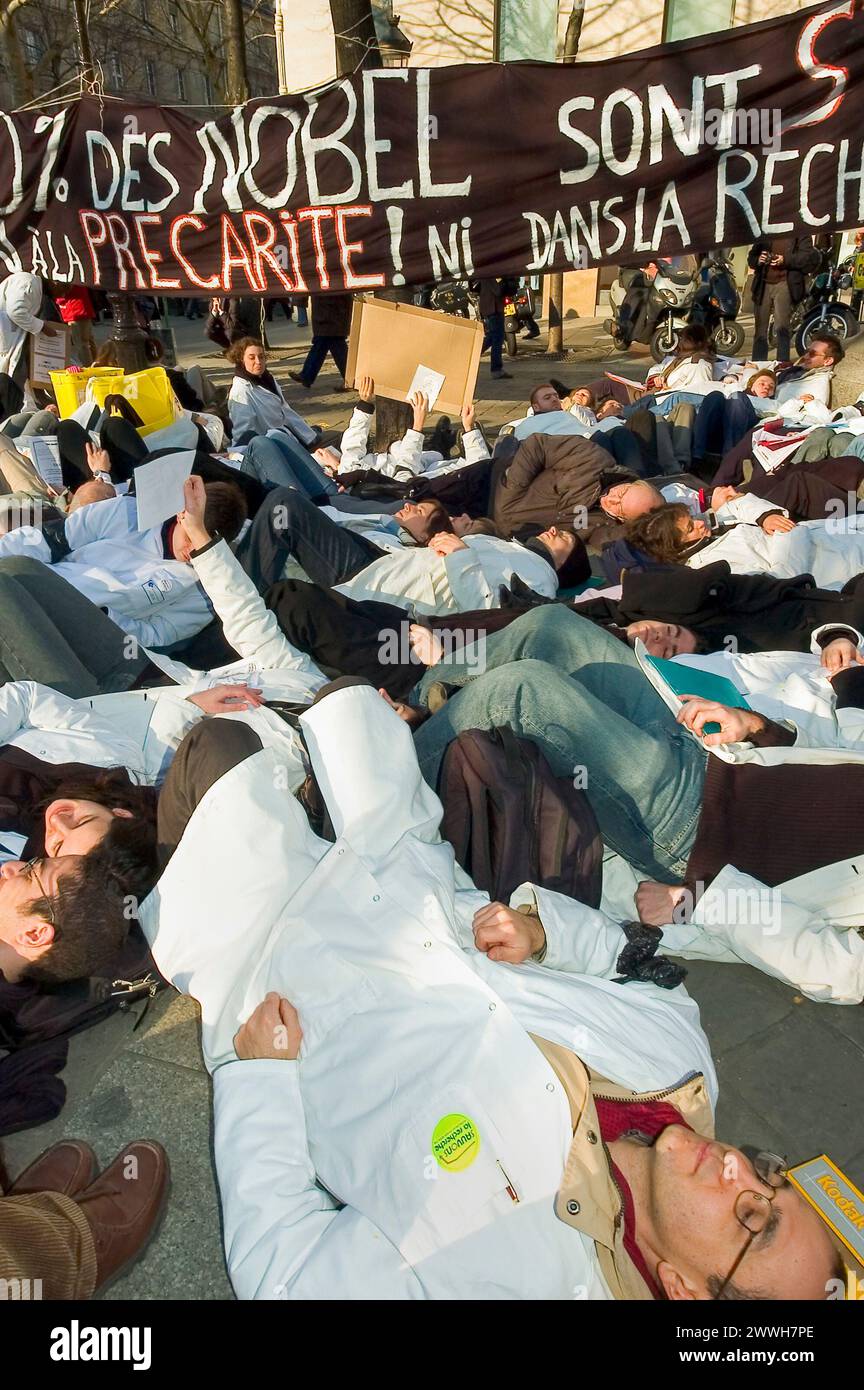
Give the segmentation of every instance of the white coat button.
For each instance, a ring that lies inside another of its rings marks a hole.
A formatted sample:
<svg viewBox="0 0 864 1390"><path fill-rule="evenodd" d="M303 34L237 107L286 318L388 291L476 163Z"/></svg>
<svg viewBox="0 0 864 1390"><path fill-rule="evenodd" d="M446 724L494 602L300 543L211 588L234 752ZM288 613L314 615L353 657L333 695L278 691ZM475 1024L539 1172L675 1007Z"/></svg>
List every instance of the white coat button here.
<svg viewBox="0 0 864 1390"><path fill-rule="evenodd" d="M496 1005L494 1002L489 1004L489 1011L495 1011L496 1007Z"/></svg>
<svg viewBox="0 0 864 1390"><path fill-rule="evenodd" d="M425 941L423 946L427 949L431 948L433 942L429 941Z"/></svg>
<svg viewBox="0 0 864 1390"><path fill-rule="evenodd" d="M340 855L340 856L344 854L344 849L339 849L337 853Z"/></svg>
<svg viewBox="0 0 864 1390"><path fill-rule="evenodd" d="M554 1092L555 1087L553 1083L547 1083L546 1089L549 1093Z"/></svg>
<svg viewBox="0 0 864 1390"><path fill-rule="evenodd" d="M377 895L373 895L372 901L376 903L380 901L380 895L375 894Z"/></svg>
<svg viewBox="0 0 864 1390"><path fill-rule="evenodd" d="M570 1199L567 1203L567 1212L571 1215L578 1215L581 1209L580 1204L577 1200Z"/></svg>

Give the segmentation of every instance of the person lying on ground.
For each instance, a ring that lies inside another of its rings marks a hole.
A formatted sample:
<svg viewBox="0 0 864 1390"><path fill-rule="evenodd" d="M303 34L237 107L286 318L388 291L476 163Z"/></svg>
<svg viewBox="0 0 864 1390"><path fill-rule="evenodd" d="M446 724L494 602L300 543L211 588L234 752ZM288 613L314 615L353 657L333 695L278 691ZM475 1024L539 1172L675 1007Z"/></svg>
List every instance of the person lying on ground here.
<svg viewBox="0 0 864 1390"><path fill-rule="evenodd" d="M266 435L270 429L283 429L288 431L304 445L313 446L320 441L321 431L307 423L286 401L279 385L267 368L267 354L261 342L252 337L242 337L231 344L229 356L234 366L234 374L228 398L228 405L232 428L232 443L242 445L258 435Z"/></svg>
<svg viewBox="0 0 864 1390"><path fill-rule="evenodd" d="M408 731L372 688L334 688L301 719L312 768L332 822L335 844L316 836L296 800L281 788L269 753L248 742L214 779L194 775L206 756L175 761L160 800L160 839L177 847L141 914L159 968L202 1004L204 1058L214 1080L215 1146L229 1276L239 1298L562 1298L741 1298L824 1298L840 1262L821 1222L767 1158L756 1163L711 1138L716 1080L697 1010L683 988L613 984L627 938L619 925L560 895L524 884L507 908L474 889L438 836L442 805L420 776Z"/></svg>
<svg viewBox="0 0 864 1390"><path fill-rule="evenodd" d="M489 450L481 430L476 427L476 414L473 402L462 410L464 456L453 460L436 448L425 448L424 427L429 409L427 396L421 392L415 392L409 403L412 413L412 422L402 438L395 440L383 451L369 450L369 436L374 418L375 383L371 377L365 375L358 383L359 401L355 406L348 426L342 435L339 450L331 450L337 465L329 467L334 478L344 478L359 471L372 470L385 477L406 479L416 476L432 477L489 458Z"/></svg>
<svg viewBox="0 0 864 1390"><path fill-rule="evenodd" d="M55 572L104 611L130 636L148 647L167 647L196 635L210 620L213 613L189 563L191 548L180 514L160 527L138 531L135 499L127 495L83 506L59 522L44 520L40 526L23 525L0 537L0 559L17 556L33 558L53 567ZM210 483L205 485L211 531L234 541L246 520L246 506L241 492L234 484Z"/></svg>
<svg viewBox="0 0 864 1390"><path fill-rule="evenodd" d="M416 543L411 548L401 544L398 537L377 531L374 540L334 522L298 492L280 488L269 495L238 551L241 562L261 593L267 591L282 575L287 559L293 558L312 582L354 598L388 601L424 614L452 612L464 608L496 607L500 590L515 574L537 592L553 597L559 588L579 584L588 577L589 569L581 542L572 530L552 527L523 544L484 535L455 536L449 516L437 502L406 503L400 511L398 525L411 533Z"/></svg>
<svg viewBox="0 0 864 1390"><path fill-rule="evenodd" d="M693 516L686 505L678 503L661 507L627 526L627 540L633 548L658 565L684 564L697 569L724 559L734 572L743 574L766 573L783 579L808 574L821 589L841 589L864 570L864 515L859 514L795 523L780 509L765 504L765 511L756 524L743 521L713 529L709 518Z"/></svg>

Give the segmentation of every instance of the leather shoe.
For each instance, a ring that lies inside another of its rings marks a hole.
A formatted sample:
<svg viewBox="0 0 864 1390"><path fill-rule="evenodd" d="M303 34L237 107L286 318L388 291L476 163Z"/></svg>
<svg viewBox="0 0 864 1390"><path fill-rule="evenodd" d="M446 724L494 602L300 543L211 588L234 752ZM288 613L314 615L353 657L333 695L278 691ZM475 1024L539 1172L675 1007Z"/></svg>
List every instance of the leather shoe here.
<svg viewBox="0 0 864 1390"><path fill-rule="evenodd" d="M96 1290L119 1277L136 1261L154 1235L167 1201L169 1186L169 1164L164 1148L154 1141L142 1140L128 1144L107 1169L76 1199L90 1227L94 1242L97 1265Z"/></svg>
<svg viewBox="0 0 864 1390"><path fill-rule="evenodd" d="M9 1189L7 1195L15 1196L45 1192L59 1193L74 1198L92 1183L98 1174L98 1161L92 1148L84 1142L65 1139L46 1150L23 1171Z"/></svg>
<svg viewBox="0 0 864 1390"><path fill-rule="evenodd" d="M311 389L311 383L306 381L301 372L292 370L287 373L291 380L307 389Z"/></svg>

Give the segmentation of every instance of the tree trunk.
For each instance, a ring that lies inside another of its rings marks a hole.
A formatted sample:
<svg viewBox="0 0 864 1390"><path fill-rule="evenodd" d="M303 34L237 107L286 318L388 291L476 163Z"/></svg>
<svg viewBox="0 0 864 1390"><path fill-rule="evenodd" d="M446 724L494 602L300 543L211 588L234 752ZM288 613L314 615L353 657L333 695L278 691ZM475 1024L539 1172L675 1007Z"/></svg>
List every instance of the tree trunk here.
<svg viewBox="0 0 864 1390"><path fill-rule="evenodd" d="M15 15L0 11L0 30L2 30L2 43L11 84L15 105L22 105L32 100L34 96L34 89L32 75L26 64L18 35L16 19Z"/></svg>
<svg viewBox="0 0 864 1390"><path fill-rule="evenodd" d="M563 328L563 272L552 272L549 278L548 332L547 355L558 357L564 353ZM562 60L565 64L575 62L578 51L584 15L585 0L574 0L566 31Z"/></svg>
<svg viewBox="0 0 864 1390"><path fill-rule="evenodd" d="M227 98L230 104L239 104L248 100L250 94L246 59L245 32L242 0L224 0L226 20Z"/></svg>
<svg viewBox="0 0 864 1390"><path fill-rule="evenodd" d="M349 75L361 69L381 66L381 59L370 0L329 0L335 40L336 70L339 77Z"/></svg>

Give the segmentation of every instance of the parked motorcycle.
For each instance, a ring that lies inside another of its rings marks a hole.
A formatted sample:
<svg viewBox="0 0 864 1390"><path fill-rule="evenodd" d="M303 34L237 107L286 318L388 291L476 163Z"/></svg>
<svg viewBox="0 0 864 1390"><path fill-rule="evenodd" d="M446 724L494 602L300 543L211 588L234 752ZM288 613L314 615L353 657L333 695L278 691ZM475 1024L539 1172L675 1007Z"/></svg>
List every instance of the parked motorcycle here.
<svg viewBox="0 0 864 1390"><path fill-rule="evenodd" d="M518 350L518 342L517 335L520 329L528 329L526 336L531 338L539 336L540 330L536 323L533 292L527 282L512 278L506 278L501 281L504 298L504 325L506 349L509 357L516 357Z"/></svg>
<svg viewBox="0 0 864 1390"><path fill-rule="evenodd" d="M740 309L740 297L731 263L718 249L704 257L699 265L694 267L694 257L684 257L682 267L656 257L658 271L648 290L647 321L652 326L649 346L654 360L659 362L676 350L680 333L685 326L699 324L705 327L714 348L720 355L735 356L744 344L744 330L736 320ZM610 290L610 302L616 316L607 322L614 338L618 326L620 309L627 289L620 277Z"/></svg>
<svg viewBox="0 0 864 1390"><path fill-rule="evenodd" d="M422 286L415 295L413 300L417 306L467 318L479 319L479 298L475 291L465 281L445 281Z"/></svg>
<svg viewBox="0 0 864 1390"><path fill-rule="evenodd" d="M839 299L841 292L852 288L852 261L833 266L826 252L820 271L813 278L803 300L793 308L790 318L790 335L794 341L796 352L801 356L807 350L813 337L820 333L829 333L842 341L855 336L862 327L851 307ZM769 344L776 348L776 329L772 318L769 328Z"/></svg>

